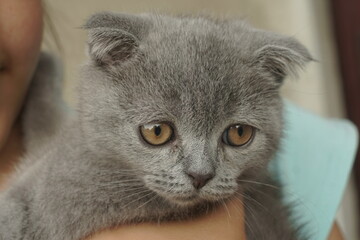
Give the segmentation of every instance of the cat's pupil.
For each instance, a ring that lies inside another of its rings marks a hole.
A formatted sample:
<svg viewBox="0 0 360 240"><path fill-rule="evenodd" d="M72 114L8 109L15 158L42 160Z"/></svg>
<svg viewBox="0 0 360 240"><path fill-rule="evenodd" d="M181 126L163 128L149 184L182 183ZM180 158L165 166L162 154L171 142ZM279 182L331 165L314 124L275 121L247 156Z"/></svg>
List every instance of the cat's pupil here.
<svg viewBox="0 0 360 240"><path fill-rule="evenodd" d="M238 126L238 135L241 136L243 135L244 131L243 127L242 126Z"/></svg>
<svg viewBox="0 0 360 240"><path fill-rule="evenodd" d="M159 126L155 126L154 132L156 136L160 136L161 132L161 127Z"/></svg>

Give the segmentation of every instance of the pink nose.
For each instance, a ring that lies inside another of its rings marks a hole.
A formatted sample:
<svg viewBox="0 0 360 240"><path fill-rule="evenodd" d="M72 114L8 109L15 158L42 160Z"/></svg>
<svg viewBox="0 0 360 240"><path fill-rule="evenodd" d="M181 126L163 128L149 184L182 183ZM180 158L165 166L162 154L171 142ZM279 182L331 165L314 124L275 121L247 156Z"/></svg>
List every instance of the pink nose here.
<svg viewBox="0 0 360 240"><path fill-rule="evenodd" d="M190 178L192 181L193 186L197 189L201 189L202 187L206 185L206 183L214 177L214 173L202 174L191 172L187 172L187 174Z"/></svg>

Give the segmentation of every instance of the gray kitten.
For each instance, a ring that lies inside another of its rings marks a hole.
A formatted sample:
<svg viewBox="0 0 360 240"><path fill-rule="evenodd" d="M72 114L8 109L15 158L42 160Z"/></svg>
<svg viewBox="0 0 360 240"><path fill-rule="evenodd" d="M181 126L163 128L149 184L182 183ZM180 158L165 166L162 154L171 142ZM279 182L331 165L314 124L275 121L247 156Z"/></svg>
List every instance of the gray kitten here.
<svg viewBox="0 0 360 240"><path fill-rule="evenodd" d="M187 16L175 17L148 14L132 16L123 14L101 13L91 17L84 26L89 32L88 48L90 59L83 69L78 91L77 116L41 148L29 149L25 167L21 167L14 183L0 198L0 239L5 240L29 239L46 240L77 240L102 229L126 223L179 220L194 217L222 204L228 199L243 195L246 211L246 233L249 240L291 240L300 239L289 219L289 212L281 203L281 193L268 185L276 184L267 174L267 164L277 150L282 134L282 101L279 95L279 90L284 78L312 59L308 51L294 39L252 28L240 21Z"/></svg>

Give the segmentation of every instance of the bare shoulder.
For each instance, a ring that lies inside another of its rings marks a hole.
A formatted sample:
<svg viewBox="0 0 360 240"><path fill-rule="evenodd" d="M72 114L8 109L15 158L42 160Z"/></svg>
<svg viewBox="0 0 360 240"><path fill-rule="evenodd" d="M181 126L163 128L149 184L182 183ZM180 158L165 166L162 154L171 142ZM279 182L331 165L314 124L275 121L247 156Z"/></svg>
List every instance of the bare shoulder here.
<svg viewBox="0 0 360 240"><path fill-rule="evenodd" d="M331 230L328 240L344 240L343 236L342 235L341 231L337 223L335 222Z"/></svg>

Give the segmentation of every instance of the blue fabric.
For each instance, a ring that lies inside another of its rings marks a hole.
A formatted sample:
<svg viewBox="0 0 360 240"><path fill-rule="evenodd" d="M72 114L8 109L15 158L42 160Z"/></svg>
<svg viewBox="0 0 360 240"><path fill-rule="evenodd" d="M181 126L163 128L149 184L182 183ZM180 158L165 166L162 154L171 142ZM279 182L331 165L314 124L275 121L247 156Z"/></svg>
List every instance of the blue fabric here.
<svg viewBox="0 0 360 240"><path fill-rule="evenodd" d="M311 236L310 240L326 240L332 225L338 208L354 161L358 140L357 131L355 127L351 122L344 120L327 119L311 114L288 102L285 102L285 135L281 148L273 162L271 168L284 186L285 202L293 204L294 221L298 223L305 223L304 232L307 236Z"/></svg>

